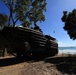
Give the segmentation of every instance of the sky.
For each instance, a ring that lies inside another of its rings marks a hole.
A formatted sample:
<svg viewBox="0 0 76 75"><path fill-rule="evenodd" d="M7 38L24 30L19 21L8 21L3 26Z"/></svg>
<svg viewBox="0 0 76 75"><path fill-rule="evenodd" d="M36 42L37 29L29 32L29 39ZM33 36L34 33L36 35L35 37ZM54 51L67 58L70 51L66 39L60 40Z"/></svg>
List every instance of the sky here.
<svg viewBox="0 0 76 75"><path fill-rule="evenodd" d="M46 18L46 20L44 22L40 23L38 23L38 24L43 31L44 34L49 35L55 38L56 38L57 42L58 42L58 46L60 47L69 46L76 46L76 40L72 41L74 40L70 39L69 35L67 33L63 28L64 24L61 20L61 18L63 15L63 11L67 11L70 12L74 9L76 8L76 0L45 0L47 1L46 12L44 13ZM9 15L8 11L9 12L2 2L1 1L1 0L0 1L0 13L8 13Z"/></svg>

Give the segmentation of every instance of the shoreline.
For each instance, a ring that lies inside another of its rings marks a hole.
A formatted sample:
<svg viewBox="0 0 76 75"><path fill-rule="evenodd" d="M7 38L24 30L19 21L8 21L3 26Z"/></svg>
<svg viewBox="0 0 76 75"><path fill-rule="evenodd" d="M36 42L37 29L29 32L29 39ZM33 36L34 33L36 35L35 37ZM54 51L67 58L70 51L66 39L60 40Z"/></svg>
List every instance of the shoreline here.
<svg viewBox="0 0 76 75"><path fill-rule="evenodd" d="M59 53L57 54L76 54L76 50L59 50Z"/></svg>

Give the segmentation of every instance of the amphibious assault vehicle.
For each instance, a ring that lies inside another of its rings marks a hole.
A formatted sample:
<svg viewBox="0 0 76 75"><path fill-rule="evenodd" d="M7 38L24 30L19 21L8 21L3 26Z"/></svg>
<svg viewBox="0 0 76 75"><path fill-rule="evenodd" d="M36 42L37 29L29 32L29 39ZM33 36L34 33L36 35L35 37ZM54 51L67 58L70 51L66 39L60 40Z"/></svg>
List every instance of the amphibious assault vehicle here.
<svg viewBox="0 0 76 75"><path fill-rule="evenodd" d="M57 44L56 39L48 35L43 35L43 33L37 30L26 27L5 27L1 30L0 31L0 44L3 48L7 48L8 52L9 53L10 53L19 57L20 56L31 56L32 55L36 57L40 56L41 57L47 57L56 55L58 52L58 42Z"/></svg>

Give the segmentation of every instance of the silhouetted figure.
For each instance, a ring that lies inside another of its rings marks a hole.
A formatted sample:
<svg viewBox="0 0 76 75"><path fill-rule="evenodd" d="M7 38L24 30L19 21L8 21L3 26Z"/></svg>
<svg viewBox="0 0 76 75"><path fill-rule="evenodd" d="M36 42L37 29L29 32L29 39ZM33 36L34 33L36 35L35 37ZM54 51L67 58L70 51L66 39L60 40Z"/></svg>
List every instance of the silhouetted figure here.
<svg viewBox="0 0 76 75"><path fill-rule="evenodd" d="M35 25L34 29L39 31L43 33L39 26L35 23L34 25Z"/></svg>
<svg viewBox="0 0 76 75"><path fill-rule="evenodd" d="M35 25L34 29L36 30L40 30L40 28L35 22L34 26Z"/></svg>

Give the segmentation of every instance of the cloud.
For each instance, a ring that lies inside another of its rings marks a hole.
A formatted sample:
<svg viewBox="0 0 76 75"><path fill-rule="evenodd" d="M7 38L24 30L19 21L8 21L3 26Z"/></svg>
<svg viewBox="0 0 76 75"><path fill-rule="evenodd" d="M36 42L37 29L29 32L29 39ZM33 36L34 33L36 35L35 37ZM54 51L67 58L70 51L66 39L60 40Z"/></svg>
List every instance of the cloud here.
<svg viewBox="0 0 76 75"><path fill-rule="evenodd" d="M64 44L62 42L58 42L59 46L60 45Z"/></svg>
<svg viewBox="0 0 76 75"><path fill-rule="evenodd" d="M60 47L64 47L66 45L64 43L60 42L58 42L58 46Z"/></svg>

